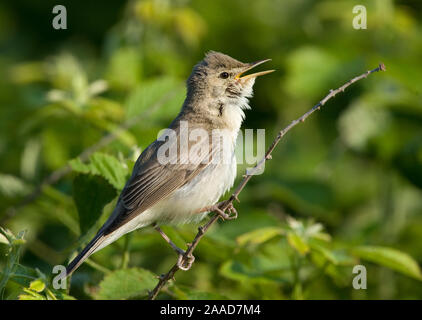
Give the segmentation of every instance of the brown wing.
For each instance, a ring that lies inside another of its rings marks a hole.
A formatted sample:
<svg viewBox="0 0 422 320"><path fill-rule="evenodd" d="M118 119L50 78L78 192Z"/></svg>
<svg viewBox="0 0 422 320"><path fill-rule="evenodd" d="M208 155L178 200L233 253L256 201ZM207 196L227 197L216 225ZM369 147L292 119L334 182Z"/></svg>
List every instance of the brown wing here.
<svg viewBox="0 0 422 320"><path fill-rule="evenodd" d="M194 159L190 158L188 163L180 163L180 156L176 154L176 160L172 157L168 157L168 164L163 164L163 161L159 161L157 156L158 150L164 143L163 141L155 141L139 157L134 167L132 175L122 192L119 200L122 204L125 210L116 216L105 232L107 234L111 233L155 204L168 196L174 191L190 181L209 164L208 158L213 158L206 153L196 154ZM202 147L210 152L210 143L204 138L203 141L192 143L197 147ZM174 143L178 143L178 139L175 139ZM189 151L191 146L190 142Z"/></svg>

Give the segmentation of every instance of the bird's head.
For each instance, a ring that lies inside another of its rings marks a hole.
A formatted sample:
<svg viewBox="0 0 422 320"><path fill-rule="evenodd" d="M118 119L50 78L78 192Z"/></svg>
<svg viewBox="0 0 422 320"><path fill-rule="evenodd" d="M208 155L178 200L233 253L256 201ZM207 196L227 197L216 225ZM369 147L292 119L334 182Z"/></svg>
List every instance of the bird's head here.
<svg viewBox="0 0 422 320"><path fill-rule="evenodd" d="M204 59L195 66L187 82L188 92L188 96L221 101L223 103L235 104L239 101L252 95L252 88L256 77L267 74L275 70L270 70L258 72L251 74L244 74L249 70L271 59L261 60L250 63L243 63L227 55L214 51L207 53Z"/></svg>

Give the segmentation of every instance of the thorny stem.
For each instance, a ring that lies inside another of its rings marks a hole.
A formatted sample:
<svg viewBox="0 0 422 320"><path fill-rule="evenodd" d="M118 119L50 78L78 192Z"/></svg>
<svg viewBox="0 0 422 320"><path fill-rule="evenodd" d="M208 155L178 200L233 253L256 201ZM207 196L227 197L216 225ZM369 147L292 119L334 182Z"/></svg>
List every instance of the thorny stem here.
<svg viewBox="0 0 422 320"><path fill-rule="evenodd" d="M265 162L271 159L271 154L280 141L285 135L289 131L298 124L305 121L311 114L318 110L328 102L331 98L335 97L338 93L343 92L352 84L362 79L366 78L371 74L380 71L386 71L385 65L381 62L378 67L372 70L370 70L350 80L340 87L334 90L331 89L327 95L307 112L297 119L292 121L290 124L280 131L270 146L262 159L252 169L247 171L231 196L226 203L223 204L220 209L225 211L234 200L238 200L238 196L243 189L254 174L256 172L261 169ZM218 219L219 215L215 215L203 226L198 228L198 232L195 237L192 243L188 244L188 248L183 256L182 261L188 261L188 257L192 254L201 239L207 231ZM167 273L160 276L159 281L155 288L150 292L149 297L150 300L154 300L160 291L169 280L174 279L174 275L179 269L177 262Z"/></svg>

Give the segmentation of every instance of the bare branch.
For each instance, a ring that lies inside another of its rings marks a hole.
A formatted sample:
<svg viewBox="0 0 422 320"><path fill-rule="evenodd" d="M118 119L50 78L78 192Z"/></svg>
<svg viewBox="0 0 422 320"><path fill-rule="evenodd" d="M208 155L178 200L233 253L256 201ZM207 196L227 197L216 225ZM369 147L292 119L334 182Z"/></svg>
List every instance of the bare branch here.
<svg viewBox="0 0 422 320"><path fill-rule="evenodd" d="M385 71L386 69L384 64L380 63L378 67L372 70L370 70L350 80L336 90L332 90L319 102L311 109L299 118L293 121L287 126L279 132L264 156L251 170L247 171L228 201L222 203L220 209L224 211L232 204L234 200L238 201L238 197L240 193L254 174L256 172L261 169L261 168L267 160L271 159L271 154L277 145L287 132L300 123L305 121L307 117L308 117L317 110L324 106L327 101L336 96L339 92L344 92L347 87L356 82L367 77L374 72ZM192 243L188 244L188 248L182 258L182 261L188 261L193 252L206 232L218 219L219 215L215 214L204 226L198 228L198 232L195 237ZM149 299L154 300L160 291L169 280L174 279L175 273L180 269L177 263L166 273L160 276L159 281L155 288L150 292Z"/></svg>

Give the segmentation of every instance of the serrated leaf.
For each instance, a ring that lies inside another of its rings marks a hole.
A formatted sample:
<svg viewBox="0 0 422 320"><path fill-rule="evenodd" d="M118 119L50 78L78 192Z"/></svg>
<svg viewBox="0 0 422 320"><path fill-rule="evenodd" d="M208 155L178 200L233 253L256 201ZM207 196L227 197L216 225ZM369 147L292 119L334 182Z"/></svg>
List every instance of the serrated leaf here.
<svg viewBox="0 0 422 320"><path fill-rule="evenodd" d="M308 244L306 243L304 239L297 234L292 232L289 232L287 235L287 239L290 246L291 246L302 255L304 255L309 252L310 249Z"/></svg>
<svg viewBox="0 0 422 320"><path fill-rule="evenodd" d="M82 173L89 173L95 175L100 175L119 191L122 190L126 182L128 171L127 167L123 164L116 158L113 156L101 153L94 153L90 158L90 163L83 163L79 158L71 160L69 163L73 170L74 171Z"/></svg>
<svg viewBox="0 0 422 320"><path fill-rule="evenodd" d="M80 158L76 158L69 161L69 165L71 166L72 170L80 173L89 174L99 174L95 167L91 166L88 164L82 162Z"/></svg>
<svg viewBox="0 0 422 320"><path fill-rule="evenodd" d="M73 183L73 197L78 211L80 228L81 232L84 233L88 231L101 215L103 209L106 204L113 200L116 195L116 190L106 181L102 177L83 174L75 176Z"/></svg>
<svg viewBox="0 0 422 320"><path fill-rule="evenodd" d="M417 262L409 255L401 251L391 248L387 247L373 246L360 246L352 249L352 253L360 258L389 268L422 281L422 274L419 266Z"/></svg>
<svg viewBox="0 0 422 320"><path fill-rule="evenodd" d="M153 289L156 284L157 284L158 280L154 274L147 270L139 268L133 268L129 269L124 269L118 270L107 275L100 284L100 288L98 294L98 299L125 299L137 297L143 297L147 296L149 290Z"/></svg>
<svg viewBox="0 0 422 320"><path fill-rule="evenodd" d="M95 153L91 158L92 163L97 169L104 178L118 190L122 190L126 182L127 169L123 165L118 159L110 155L103 154L99 153Z"/></svg>
<svg viewBox="0 0 422 320"><path fill-rule="evenodd" d="M250 232L245 233L237 237L236 240L238 244L243 246L244 245L250 244L254 245L261 244L275 237L283 234L283 230L281 228L277 227L265 227L263 228L257 229Z"/></svg>

